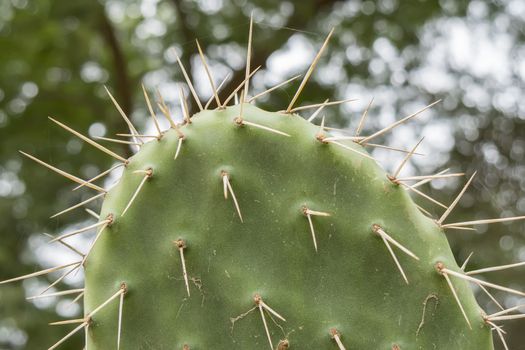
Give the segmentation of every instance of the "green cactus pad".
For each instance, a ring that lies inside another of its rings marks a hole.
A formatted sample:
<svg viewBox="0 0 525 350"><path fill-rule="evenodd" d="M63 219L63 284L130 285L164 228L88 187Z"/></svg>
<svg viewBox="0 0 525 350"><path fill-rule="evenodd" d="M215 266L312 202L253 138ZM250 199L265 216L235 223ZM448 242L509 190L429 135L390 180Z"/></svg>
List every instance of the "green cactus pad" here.
<svg viewBox="0 0 525 350"><path fill-rule="evenodd" d="M468 326L445 278L435 267L440 262L450 270L459 271L444 234L437 223L420 212L403 187L390 180L374 160L366 157L364 148L350 141L324 142L319 127L296 115L265 111L244 103L241 121L239 105L220 110L206 110L195 115L179 129L184 135L179 155L174 159L181 135L171 128L161 139L148 142L130 159L118 184L106 194L101 214L102 220L113 214L113 222L104 229L85 263L85 313L89 314L125 285L122 308L120 349L234 349L339 349L338 341L348 349L492 349L491 332L466 281L449 276L472 327ZM120 302L112 301L91 317L86 344L89 350L116 349ZM386 245L384 233L414 254L418 260L408 255L391 242ZM408 280L407 284L387 247L392 249ZM187 287L182 266L183 258L187 273ZM316 252L309 219L315 232ZM271 348L263 319L266 323L271 341ZM236 207L237 201L242 221Z"/></svg>

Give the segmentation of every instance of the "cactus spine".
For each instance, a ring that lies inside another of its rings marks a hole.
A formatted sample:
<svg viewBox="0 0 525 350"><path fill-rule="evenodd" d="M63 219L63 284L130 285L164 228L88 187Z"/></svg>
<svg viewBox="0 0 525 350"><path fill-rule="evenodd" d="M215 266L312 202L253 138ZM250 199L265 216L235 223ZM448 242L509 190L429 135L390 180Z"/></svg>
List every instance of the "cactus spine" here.
<svg viewBox="0 0 525 350"><path fill-rule="evenodd" d="M448 223L444 222L464 191L447 207L441 219L430 218L415 205L408 193L424 194L417 189L420 183L460 174L442 174L410 178L399 177L403 166L417 150L415 146L392 175L388 175L364 149L369 141L421 113L431 105L368 137L331 135L323 123L313 124L321 109L331 103L325 101L307 122L293 109L325 46L326 40L287 109L281 112L268 112L255 107L247 97L250 76L249 55L245 81L232 94L242 90L240 102L231 106L218 98L210 71L206 68L219 108L205 109L190 117L185 108L182 124L175 123L163 101L159 106L173 127L150 140L138 134L123 112L133 140L141 149L127 160L60 122L54 122L120 161L124 170L120 182L108 191L28 156L97 193L93 200L104 197L99 222L84 230L77 230L54 239L65 245L68 237L96 229L96 238L77 262L8 281L31 277L61 269L67 274L82 267L85 271L85 289L61 293L84 295L85 314L82 319L58 322L76 324L69 334L48 349L55 349L77 332L85 331L87 349L316 349L493 349L491 329L503 340L499 323L517 309L513 308L488 316L478 306L469 282L521 295L525 293L485 282L457 265L444 234L444 229L465 229L480 222ZM149 110L158 126L152 105L145 91ZM487 223L523 217L482 221ZM188 80L193 97L198 97Z"/></svg>

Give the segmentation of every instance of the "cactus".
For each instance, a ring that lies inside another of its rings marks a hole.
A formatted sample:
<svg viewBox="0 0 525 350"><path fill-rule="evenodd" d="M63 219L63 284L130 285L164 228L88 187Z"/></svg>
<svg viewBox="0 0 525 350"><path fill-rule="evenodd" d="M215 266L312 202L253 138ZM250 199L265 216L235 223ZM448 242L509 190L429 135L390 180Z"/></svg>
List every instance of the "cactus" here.
<svg viewBox="0 0 525 350"><path fill-rule="evenodd" d="M191 117L183 102L183 121L177 124L162 100L157 103L172 127L151 138L138 133L111 95L113 102L130 128L130 143L141 149L128 160L53 118L55 123L118 160L124 172L118 183L108 190L64 172L32 156L23 154L98 194L61 214L103 197L98 223L52 239L78 252L80 261L2 282L11 282L61 270L64 276L84 267L85 288L40 295L73 295L84 298L85 313L82 319L59 321L55 324L74 324L68 334L48 349L55 349L77 333L85 331L87 349L315 349L492 349L492 330L504 342L500 321L521 316L514 307L488 316L479 307L469 284L498 289L521 296L525 293L478 279L477 273L517 266L522 263L467 272L456 263L443 230L468 229L476 224L515 220L521 217L453 223L445 223L473 177L450 205L443 205L417 189L421 184L437 179L462 175L445 173L407 178L400 177L401 169L416 151L419 142L405 157L395 171L388 175L366 151L370 141L427 110L428 106L367 137L359 136L366 111L355 136L332 135L320 115L321 109L335 102L293 108L329 39L331 32L303 79L289 106L281 112L267 112L252 104L261 94L248 98L249 79L257 70L250 70L249 53L246 78L226 101L221 101L200 46L198 48L213 89L217 109L207 109L201 104L189 79L189 87L201 110ZM440 218L433 218L411 200L410 193L420 195L446 209ZM81 253L67 243L67 238L96 229L96 235L87 252ZM146 104L158 129L157 117L145 89ZM307 121L297 113L315 107L315 111ZM239 103L228 103L241 90Z"/></svg>

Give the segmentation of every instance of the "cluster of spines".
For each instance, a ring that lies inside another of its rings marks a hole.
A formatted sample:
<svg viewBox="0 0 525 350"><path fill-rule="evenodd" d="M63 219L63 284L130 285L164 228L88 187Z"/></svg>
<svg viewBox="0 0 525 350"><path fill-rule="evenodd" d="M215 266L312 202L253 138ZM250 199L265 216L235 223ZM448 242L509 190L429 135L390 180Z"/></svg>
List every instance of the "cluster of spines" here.
<svg viewBox="0 0 525 350"><path fill-rule="evenodd" d="M525 219L525 216L478 220L444 224L445 220L456 206L474 178L474 173L451 204L447 206L416 188L435 179L463 176L463 173L448 173L448 168L434 175L399 177L404 166L416 152L422 138L410 151L372 143L370 141L415 117L439 102L434 102L415 112L368 136L361 135L368 112L372 104L372 98L361 117L354 136L327 136L325 132L334 129L325 126L325 119L323 115L316 138L321 144L333 144L370 159L369 155L340 142L350 140L361 146L377 147L405 153L405 157L393 173L387 177L393 184L401 186L445 209L441 217L435 220L436 225L442 229L474 230L473 225L494 223ZM84 288L45 294L53 287L73 272L84 266L92 249L104 231L112 226L116 214L108 214L102 221L95 212L85 209L100 222L53 238L49 242L57 242L78 254L81 260L0 282L2 284L39 276L62 270L67 270L58 279L36 296L27 298L28 300L77 294L74 303L84 295ZM234 97L240 108L239 115L232 121L240 127L247 126L288 137L292 135L276 129L246 120L243 115L243 103L251 103L260 97L300 77L296 76L247 99L250 79L261 67L251 70L251 47L253 28L253 18L250 24L245 78L222 103L218 93L227 80L228 76L217 87L200 45L197 40L197 48L213 92L207 103L203 106L190 79L178 56L177 60L190 91L200 111L207 109L214 100L218 109L224 109ZM471 276L478 274L523 266L525 262L498 266L465 272L470 255L459 272L449 269L442 261L435 264L436 272L443 276L468 326L472 328L471 323L462 305L450 276L476 284L502 310L489 315L481 314L483 321L497 333L505 348L509 349L504 338L505 331L495 322L525 318L525 314L515 314L524 304L505 309L485 287L491 288L517 295L525 296L524 292L494 284ZM74 191L86 186L100 193L52 216L54 218L105 196L109 191L93 183L120 167L127 167L129 160L62 123L50 117L53 122L120 162L111 168L88 180L84 180L55 167L27 153L20 151L25 156L78 184ZM129 286L123 281L118 289L105 301L82 318L55 322L49 325L79 324L79 325L47 350L55 349L77 332L88 329L94 316L114 300L119 299L117 330L117 349L120 349L124 300ZM146 89L142 86L148 110L158 135L140 135L118 103L106 88L107 93L130 130L130 134L116 134L129 138L133 141L100 137L99 140L126 144L140 149L146 139L161 139L165 132L161 129ZM289 114L308 109L316 109L307 120L311 123L325 107L352 101L352 99L331 102L327 99L323 103L293 108L314 70L334 30L332 29L308 69L286 110L279 112ZM174 159L178 158L185 136L180 127L192 123L184 91L180 87L180 103L184 122L178 125L157 89L157 105L179 137ZM404 281L410 283L392 247L393 246L413 259L420 260L417 256L395 239L378 224L373 224L370 232L380 237L391 256ZM269 314L285 322L285 318L267 304L257 293L253 298L255 306L242 316L258 309L271 350L275 347L264 315ZM85 232L96 229L97 233L85 254L63 240ZM231 198L240 221L243 222L240 206L230 181L230 174L223 169L220 174L225 199ZM319 250L312 217L328 217L332 214L304 206L300 209L307 220L315 251ZM121 214L125 215L149 179L154 176L154 168L133 171L142 178ZM190 290L184 252L187 247L184 238L173 242L180 254L181 266L186 292L190 297ZM340 350L345 349L342 333L334 327L327 332ZM284 339L277 344L277 350L289 349L289 340ZM432 217L426 210L418 206L425 215ZM400 350L399 346L394 344L391 350ZM190 345L184 345L182 350L190 350Z"/></svg>

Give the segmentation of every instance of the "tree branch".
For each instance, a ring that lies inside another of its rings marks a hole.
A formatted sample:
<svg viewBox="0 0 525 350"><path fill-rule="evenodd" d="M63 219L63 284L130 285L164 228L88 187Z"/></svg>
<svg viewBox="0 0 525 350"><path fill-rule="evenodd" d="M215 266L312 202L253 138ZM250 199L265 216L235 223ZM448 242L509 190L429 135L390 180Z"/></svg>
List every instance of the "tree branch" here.
<svg viewBox="0 0 525 350"><path fill-rule="evenodd" d="M176 14L177 20L179 24L179 28L181 32L183 43L188 44L194 40L195 36L192 31L189 24L186 20L186 17L182 9L180 0L172 0ZM191 60L190 61L191 56L191 52L183 52L180 58L182 63L186 69L189 78L193 83L193 76ZM190 116L196 109L197 105L193 99L189 99L188 101L190 112Z"/></svg>
<svg viewBox="0 0 525 350"><path fill-rule="evenodd" d="M113 26L106 14L102 5L101 7L99 20L100 22L100 32L112 55L116 81L116 93L119 103L126 114L129 115L132 113L133 109L132 93L130 88L131 86L127 68L127 64L125 56L116 36Z"/></svg>
<svg viewBox="0 0 525 350"><path fill-rule="evenodd" d="M130 116L133 111L133 97L130 80L127 68L127 63L126 58L117 38L114 27L107 16L103 5L100 3L99 10L99 30L103 39L108 47L112 57L114 70L116 97L119 103L126 115ZM126 158L132 155L131 149L122 145L122 149ZM115 130L121 125L116 122L112 124ZM120 120L115 118L115 121Z"/></svg>

